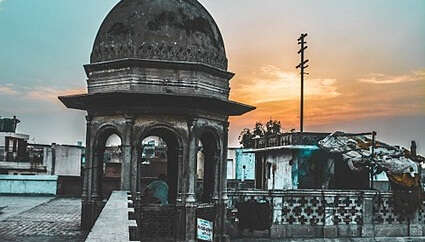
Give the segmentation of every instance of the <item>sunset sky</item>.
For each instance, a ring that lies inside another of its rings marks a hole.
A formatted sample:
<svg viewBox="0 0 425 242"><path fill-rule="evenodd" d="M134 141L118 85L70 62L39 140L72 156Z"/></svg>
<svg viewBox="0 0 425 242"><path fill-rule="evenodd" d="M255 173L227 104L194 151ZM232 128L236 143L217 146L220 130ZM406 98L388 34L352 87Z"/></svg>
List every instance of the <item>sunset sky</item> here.
<svg viewBox="0 0 425 242"><path fill-rule="evenodd" d="M408 147L411 140L416 140L420 153L425 154L425 1L421 0L320 0L200 0L219 24L225 43L230 66L229 70L237 74L231 82L231 99L256 106L257 110L241 117L232 118L229 142L232 146L238 145L237 138L242 128L253 127L256 121L266 121L271 118L280 120L285 130L299 129L299 102L300 84L298 72L295 68L299 61L297 39L301 33L308 33L308 49L306 53L310 61L309 75L306 80L305 131L330 131L340 130L350 132L378 131L378 139L394 144ZM85 128L84 113L67 109L58 101L57 96L85 92L86 79L82 65L88 63L91 50L97 31L103 19L118 0L0 0L0 116L18 116L22 121L18 131L30 134L35 142L75 144L85 140Z"/></svg>

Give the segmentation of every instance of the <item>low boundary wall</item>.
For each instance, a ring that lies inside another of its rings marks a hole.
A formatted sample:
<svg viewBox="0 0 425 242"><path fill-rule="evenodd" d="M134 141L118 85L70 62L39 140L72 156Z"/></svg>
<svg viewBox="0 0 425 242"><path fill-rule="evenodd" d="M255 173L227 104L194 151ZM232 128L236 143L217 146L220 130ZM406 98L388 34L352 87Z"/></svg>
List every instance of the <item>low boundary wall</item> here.
<svg viewBox="0 0 425 242"><path fill-rule="evenodd" d="M0 175L0 194L7 195L56 195L57 189L57 182L58 178L57 176L43 175L29 176L31 175Z"/></svg>
<svg viewBox="0 0 425 242"><path fill-rule="evenodd" d="M134 213L134 208L131 208L132 201L128 199L129 196L127 191L113 191L105 206L100 214L97 219L91 231L87 237L86 242L112 241L119 242L124 242L131 241L130 234L131 229L137 226L135 220L130 219L131 213Z"/></svg>
<svg viewBox="0 0 425 242"><path fill-rule="evenodd" d="M273 220L270 236L272 238L361 238L386 237L418 237L425 236L425 206L421 207L414 215L408 218L402 217L395 213L392 200L392 193L381 193L377 191L353 191L313 190L292 190L290 191L242 191L228 192L228 208L233 209L237 203L253 199L258 201L265 200L271 204Z"/></svg>
<svg viewBox="0 0 425 242"><path fill-rule="evenodd" d="M57 195L59 196L80 197L81 197L82 189L82 177L78 176L58 176L57 189Z"/></svg>

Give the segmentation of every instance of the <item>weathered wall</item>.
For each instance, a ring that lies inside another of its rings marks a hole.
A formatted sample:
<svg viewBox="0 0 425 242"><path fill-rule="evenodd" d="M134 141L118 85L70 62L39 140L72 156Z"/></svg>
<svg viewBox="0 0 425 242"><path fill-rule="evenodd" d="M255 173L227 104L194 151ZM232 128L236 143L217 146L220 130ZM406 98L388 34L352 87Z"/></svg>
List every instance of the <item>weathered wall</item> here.
<svg viewBox="0 0 425 242"><path fill-rule="evenodd" d="M43 164L47 169L47 174L62 176L81 176L81 162L83 154L84 147L65 145L58 145L54 144L43 148Z"/></svg>
<svg viewBox="0 0 425 242"><path fill-rule="evenodd" d="M244 149L237 149L236 152L236 179L241 180L254 180L255 178L255 154L251 153L244 153Z"/></svg>
<svg viewBox="0 0 425 242"><path fill-rule="evenodd" d="M259 165L257 173L262 175L259 179L263 179L265 186L261 188L268 190L295 189L315 189L330 188L330 181L334 174L334 158L325 154L322 151L305 146L304 147L292 148L285 148L262 150L255 153L258 159ZM259 167L262 163L263 167Z"/></svg>
<svg viewBox="0 0 425 242"><path fill-rule="evenodd" d="M227 179L236 179L236 167L237 163L236 156L236 150L239 148L229 148L227 154Z"/></svg>
<svg viewBox="0 0 425 242"><path fill-rule="evenodd" d="M268 188L272 190L277 189L293 189L292 165L289 163L292 159L292 155L290 152L280 153L275 153L273 152L266 156L266 161L272 164L272 166L268 168L270 173L270 178L267 180L268 184Z"/></svg>
<svg viewBox="0 0 425 242"><path fill-rule="evenodd" d="M41 195L39 194L48 195L56 195L57 187L57 181L58 177L56 176L41 175L37 176L20 176L0 175L0 194L34 194Z"/></svg>
<svg viewBox="0 0 425 242"><path fill-rule="evenodd" d="M81 197L82 189L82 177L78 176L58 176L57 185L57 194L58 196L77 197Z"/></svg>
<svg viewBox="0 0 425 242"><path fill-rule="evenodd" d="M81 176L81 164L82 152L82 148L78 147L69 146L55 145L54 147L55 151L55 155L54 174L60 176Z"/></svg>
<svg viewBox="0 0 425 242"><path fill-rule="evenodd" d="M46 166L47 170L47 174L53 175L53 165L52 161L53 159L52 148L50 147L44 147L43 150L43 165Z"/></svg>
<svg viewBox="0 0 425 242"><path fill-rule="evenodd" d="M135 68L125 68L109 69L106 76L104 70L98 71L94 71L89 74L88 92L93 93L117 91L127 91L145 93L173 93L181 95L196 95L209 96L226 100L229 95L229 82L228 78L220 77L200 71L174 69L134 67Z"/></svg>

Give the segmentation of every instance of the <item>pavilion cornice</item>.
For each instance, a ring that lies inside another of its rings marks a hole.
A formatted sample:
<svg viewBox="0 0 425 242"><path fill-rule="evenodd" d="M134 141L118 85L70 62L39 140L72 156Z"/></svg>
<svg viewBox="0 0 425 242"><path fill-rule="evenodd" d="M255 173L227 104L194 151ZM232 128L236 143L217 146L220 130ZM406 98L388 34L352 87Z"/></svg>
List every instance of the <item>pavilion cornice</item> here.
<svg viewBox="0 0 425 242"><path fill-rule="evenodd" d="M97 93L89 94L84 94L64 96L59 97L60 101L68 108L80 110L96 110L116 108L137 109L142 109L147 108L151 110L160 109L176 109L180 108L184 109L199 110L232 116L238 116L256 109L256 107L229 100L224 100L212 97L202 96L194 96L170 94L150 94L120 91L118 92Z"/></svg>

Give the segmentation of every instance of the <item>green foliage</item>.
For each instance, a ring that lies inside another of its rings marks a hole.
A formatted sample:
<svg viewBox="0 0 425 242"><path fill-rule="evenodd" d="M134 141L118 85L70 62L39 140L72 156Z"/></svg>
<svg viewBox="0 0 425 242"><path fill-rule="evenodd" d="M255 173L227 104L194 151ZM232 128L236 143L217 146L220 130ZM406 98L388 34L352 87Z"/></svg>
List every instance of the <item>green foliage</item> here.
<svg viewBox="0 0 425 242"><path fill-rule="evenodd" d="M276 135L281 134L281 122L277 120L269 120L266 124L265 129L264 126L261 122L256 122L254 129L252 131L248 128L243 129L239 137L239 141L241 145L245 148L252 148L254 145L254 138L262 138L266 136L272 135Z"/></svg>

